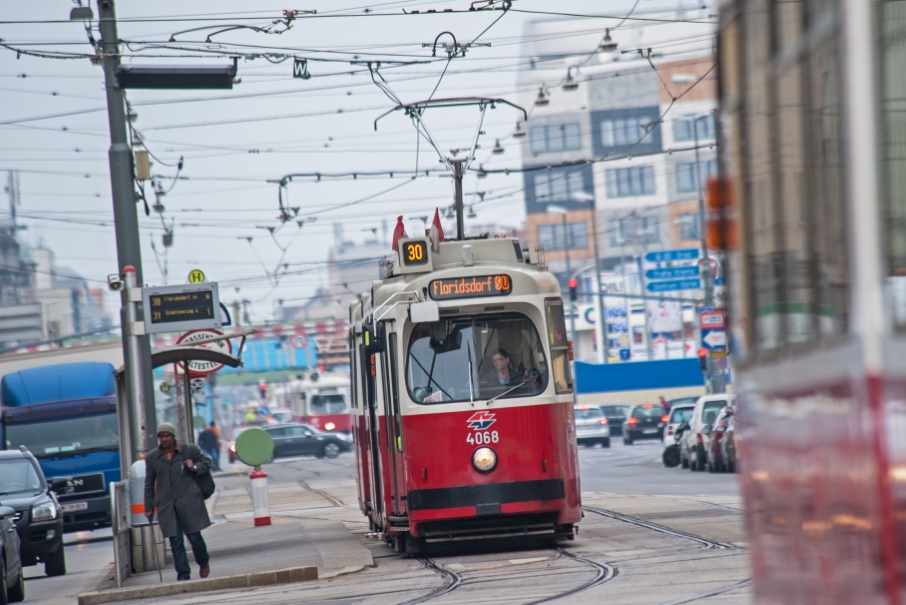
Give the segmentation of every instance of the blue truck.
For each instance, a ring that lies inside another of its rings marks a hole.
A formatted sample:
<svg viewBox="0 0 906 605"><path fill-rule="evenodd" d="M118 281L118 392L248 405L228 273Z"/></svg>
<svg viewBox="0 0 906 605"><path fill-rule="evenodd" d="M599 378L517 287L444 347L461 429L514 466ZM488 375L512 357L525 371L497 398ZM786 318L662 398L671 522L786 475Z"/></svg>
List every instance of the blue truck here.
<svg viewBox="0 0 906 605"><path fill-rule="evenodd" d="M111 525L109 484L121 479L114 367L110 363L82 362L38 367L5 375L0 382L2 441L3 449L18 449L23 445L36 457L48 481L58 478L68 478L67 487L56 492L62 509L65 532L85 531Z"/></svg>

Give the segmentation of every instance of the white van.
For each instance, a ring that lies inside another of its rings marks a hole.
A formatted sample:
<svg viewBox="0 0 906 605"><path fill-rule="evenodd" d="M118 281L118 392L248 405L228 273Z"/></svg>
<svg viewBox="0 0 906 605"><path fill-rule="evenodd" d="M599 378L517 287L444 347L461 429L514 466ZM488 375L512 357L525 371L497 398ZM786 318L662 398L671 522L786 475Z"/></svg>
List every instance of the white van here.
<svg viewBox="0 0 906 605"><path fill-rule="evenodd" d="M680 445L681 464L683 468L689 468L694 471L705 471L706 455L704 448L704 436L702 432L702 428L713 423L721 409L735 402L735 394L715 394L702 396L697 400L691 417L688 422L689 428L682 437Z"/></svg>

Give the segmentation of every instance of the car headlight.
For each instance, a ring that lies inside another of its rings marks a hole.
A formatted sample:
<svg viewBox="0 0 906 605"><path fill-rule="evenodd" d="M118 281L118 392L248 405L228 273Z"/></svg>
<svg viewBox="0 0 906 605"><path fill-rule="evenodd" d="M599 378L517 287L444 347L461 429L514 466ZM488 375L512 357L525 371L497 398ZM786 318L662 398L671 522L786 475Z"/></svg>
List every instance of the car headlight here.
<svg viewBox="0 0 906 605"><path fill-rule="evenodd" d="M45 521L57 518L58 511L57 507L53 501L48 501L34 505L31 510L32 521Z"/></svg>
<svg viewBox="0 0 906 605"><path fill-rule="evenodd" d="M497 455L491 448L485 447L476 449L472 456L472 465L480 472L486 473L491 471L496 467L497 461Z"/></svg>

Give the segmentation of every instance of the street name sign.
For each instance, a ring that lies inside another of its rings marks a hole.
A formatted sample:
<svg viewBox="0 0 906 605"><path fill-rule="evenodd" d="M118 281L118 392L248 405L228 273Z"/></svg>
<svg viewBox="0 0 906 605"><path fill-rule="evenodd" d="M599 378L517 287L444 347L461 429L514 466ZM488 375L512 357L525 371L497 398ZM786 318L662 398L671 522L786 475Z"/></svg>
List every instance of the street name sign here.
<svg viewBox="0 0 906 605"><path fill-rule="evenodd" d="M688 278L699 277L699 266L689 266L687 267L677 267L658 269L654 269L646 270L645 275L647 279L669 279Z"/></svg>
<svg viewBox="0 0 906 605"><path fill-rule="evenodd" d="M659 251L646 253L645 258L645 262L660 262L683 261L695 260L699 258L700 251L696 248L680 249Z"/></svg>
<svg viewBox="0 0 906 605"><path fill-rule="evenodd" d="M220 328L222 324L217 283L201 283L203 284L153 287L147 287L142 289L145 318L145 332L149 334L203 329Z"/></svg>
<svg viewBox="0 0 906 605"><path fill-rule="evenodd" d="M188 361L188 370L190 377L206 376L215 373L224 367L224 364L219 363L212 361L200 360L197 359ZM194 330L182 335L177 341L176 345L188 346L192 346L192 343L197 341L222 336L224 334L218 330ZM225 339L208 342L198 345L199 348L212 349L230 355L232 354L232 345L228 339L224 338ZM185 364L182 362L177 362L181 370L185 371Z"/></svg>
<svg viewBox="0 0 906 605"><path fill-rule="evenodd" d="M647 284L646 288L649 292L656 293L681 290L701 289L701 281L698 277L692 279L688 279L665 281L652 282Z"/></svg>

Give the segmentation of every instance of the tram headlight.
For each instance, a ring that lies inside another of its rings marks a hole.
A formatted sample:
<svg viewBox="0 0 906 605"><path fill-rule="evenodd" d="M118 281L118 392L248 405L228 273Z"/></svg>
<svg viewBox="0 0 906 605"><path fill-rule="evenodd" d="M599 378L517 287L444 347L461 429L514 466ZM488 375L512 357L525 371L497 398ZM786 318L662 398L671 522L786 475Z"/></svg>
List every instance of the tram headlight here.
<svg viewBox="0 0 906 605"><path fill-rule="evenodd" d="M472 465L480 472L486 473L491 471L496 467L497 461L497 455L491 448L485 447L476 449L472 456Z"/></svg>

